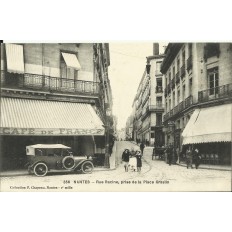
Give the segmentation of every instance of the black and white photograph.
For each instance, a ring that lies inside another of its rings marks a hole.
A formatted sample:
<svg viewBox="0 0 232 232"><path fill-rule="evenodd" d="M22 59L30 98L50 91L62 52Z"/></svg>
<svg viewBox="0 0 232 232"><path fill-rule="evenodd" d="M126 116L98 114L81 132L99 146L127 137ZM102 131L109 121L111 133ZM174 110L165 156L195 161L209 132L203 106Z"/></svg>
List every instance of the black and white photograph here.
<svg viewBox="0 0 232 232"><path fill-rule="evenodd" d="M113 191L117 192L202 191L231 191L232 78L232 42L141 42L88 42L52 43L44 41L33 43L20 41L10 42L2 41L1 46L1 118L0 123L1 145L0 164L1 192L72 192Z"/></svg>

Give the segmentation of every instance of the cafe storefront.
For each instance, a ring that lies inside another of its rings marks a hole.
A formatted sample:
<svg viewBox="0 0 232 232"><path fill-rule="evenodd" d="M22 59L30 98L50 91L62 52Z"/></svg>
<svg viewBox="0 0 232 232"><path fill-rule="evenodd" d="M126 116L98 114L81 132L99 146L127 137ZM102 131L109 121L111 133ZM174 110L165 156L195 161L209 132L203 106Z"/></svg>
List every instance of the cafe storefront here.
<svg viewBox="0 0 232 232"><path fill-rule="evenodd" d="M1 160L1 170L24 169L26 162L26 158L25 147L29 145L38 144L63 144L72 147L74 155L80 155L93 156L100 153L104 157L105 149L104 151L105 130L103 126L103 123L95 111L91 104L53 101L12 98L5 97L1 99L1 126L0 124L1 146L0 154Z"/></svg>

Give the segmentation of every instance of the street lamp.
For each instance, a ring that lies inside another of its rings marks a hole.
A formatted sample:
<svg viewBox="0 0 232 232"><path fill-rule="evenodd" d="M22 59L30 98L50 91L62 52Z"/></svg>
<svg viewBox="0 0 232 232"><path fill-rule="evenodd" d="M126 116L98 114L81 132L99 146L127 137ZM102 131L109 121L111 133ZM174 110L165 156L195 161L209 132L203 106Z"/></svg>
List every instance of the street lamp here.
<svg viewBox="0 0 232 232"><path fill-rule="evenodd" d="M105 143L106 144L105 155L104 165L106 168L110 168L110 164L109 159L110 156L109 151L109 139L110 123L111 110L112 109L108 108L106 110L106 127L105 125L106 130Z"/></svg>

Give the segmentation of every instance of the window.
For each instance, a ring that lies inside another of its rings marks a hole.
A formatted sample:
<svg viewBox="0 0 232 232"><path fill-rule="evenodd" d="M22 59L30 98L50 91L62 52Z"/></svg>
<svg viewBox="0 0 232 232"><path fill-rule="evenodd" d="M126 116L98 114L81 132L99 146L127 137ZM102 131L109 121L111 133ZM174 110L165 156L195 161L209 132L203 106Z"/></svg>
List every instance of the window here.
<svg viewBox="0 0 232 232"><path fill-rule="evenodd" d="M177 94L177 102L179 105L180 99L180 89L178 89Z"/></svg>
<svg viewBox="0 0 232 232"><path fill-rule="evenodd" d="M182 94L182 100L186 99L185 98L185 85L183 85Z"/></svg>
<svg viewBox="0 0 232 232"><path fill-rule="evenodd" d="M173 109L175 106L175 91L173 91Z"/></svg>
<svg viewBox="0 0 232 232"><path fill-rule="evenodd" d="M179 71L180 67L180 61L178 57L177 64L177 73Z"/></svg>
<svg viewBox="0 0 232 232"><path fill-rule="evenodd" d="M182 65L186 64L185 63L185 50L183 50L182 53Z"/></svg>
<svg viewBox="0 0 232 232"><path fill-rule="evenodd" d="M192 95L192 79L190 79L189 82L189 95Z"/></svg>
<svg viewBox="0 0 232 232"><path fill-rule="evenodd" d="M156 124L157 126L161 126L162 124L162 114L157 113L156 116Z"/></svg>
<svg viewBox="0 0 232 232"><path fill-rule="evenodd" d="M156 74L159 74L160 72L161 62L156 62Z"/></svg>
<svg viewBox="0 0 232 232"><path fill-rule="evenodd" d="M162 79L157 79L156 84L156 92L158 93L162 92Z"/></svg>
<svg viewBox="0 0 232 232"><path fill-rule="evenodd" d="M189 57L192 56L192 44L191 42L188 46L189 53Z"/></svg>
<svg viewBox="0 0 232 232"><path fill-rule="evenodd" d="M61 70L61 78L68 79L77 80L77 70L76 70L73 68L71 68L67 67L66 62L65 64L64 60L61 60L60 66Z"/></svg>
<svg viewBox="0 0 232 232"><path fill-rule="evenodd" d="M218 67L214 67L216 68L210 69L208 71L208 76L209 90L210 88L209 93L210 95L214 95L218 94L219 78L218 71Z"/></svg>
<svg viewBox="0 0 232 232"><path fill-rule="evenodd" d="M157 106L162 106L162 97L157 97L156 100Z"/></svg>
<svg viewBox="0 0 232 232"><path fill-rule="evenodd" d="M171 98L169 98L169 112L171 109Z"/></svg>
<svg viewBox="0 0 232 232"><path fill-rule="evenodd" d="M169 83L171 83L171 71L169 71Z"/></svg>
<svg viewBox="0 0 232 232"><path fill-rule="evenodd" d="M173 66L173 79L175 76L175 66Z"/></svg>

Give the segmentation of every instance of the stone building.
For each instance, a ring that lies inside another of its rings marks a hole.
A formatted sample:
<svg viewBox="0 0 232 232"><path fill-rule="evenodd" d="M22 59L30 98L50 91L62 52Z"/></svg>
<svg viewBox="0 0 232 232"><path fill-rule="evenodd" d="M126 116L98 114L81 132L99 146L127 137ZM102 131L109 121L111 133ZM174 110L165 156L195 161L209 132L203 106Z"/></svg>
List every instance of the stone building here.
<svg viewBox="0 0 232 232"><path fill-rule="evenodd" d="M165 133L165 139L166 145L173 144L175 149L185 150L187 145L198 147L201 151L205 158L205 162L218 163L216 162L226 163L230 162L231 125L232 77L232 43L170 43L165 51L165 58L162 63L161 70L165 77L165 113L164 117Z"/></svg>
<svg viewBox="0 0 232 232"><path fill-rule="evenodd" d="M164 55L159 53L159 44L155 43L153 46L153 55L146 58L147 64L139 85L135 98L133 102L133 106L134 123L133 130L134 140L137 141L144 142L148 145L154 146L152 145L163 146L164 144L164 138L162 128L162 120L164 109L163 76L160 70L161 65Z"/></svg>
<svg viewBox="0 0 232 232"><path fill-rule="evenodd" d="M94 157L97 165L104 165L104 160L106 143L105 134L105 128L107 116L106 111L112 108L112 99L110 83L108 76L108 67L110 63L109 48L108 44L102 43L97 44L89 43L44 43L38 44L23 43L19 44L1 44L1 126L0 124L2 169L10 169L23 168L26 161L25 148L28 144L59 143L72 147L75 155L90 155Z"/></svg>

